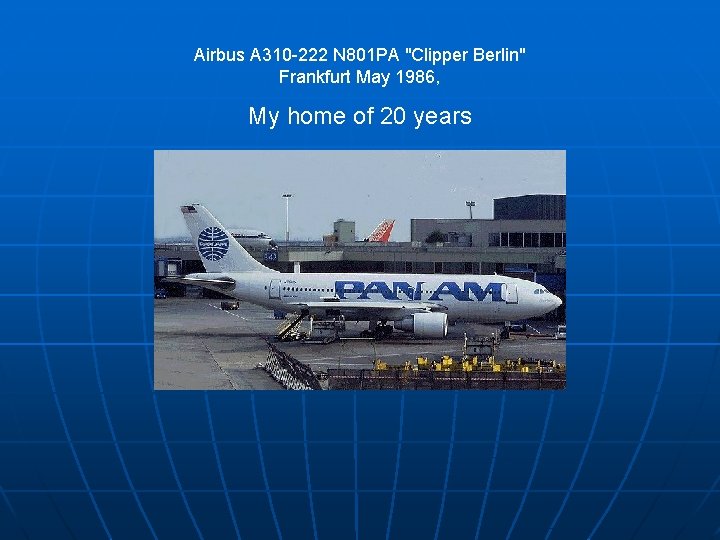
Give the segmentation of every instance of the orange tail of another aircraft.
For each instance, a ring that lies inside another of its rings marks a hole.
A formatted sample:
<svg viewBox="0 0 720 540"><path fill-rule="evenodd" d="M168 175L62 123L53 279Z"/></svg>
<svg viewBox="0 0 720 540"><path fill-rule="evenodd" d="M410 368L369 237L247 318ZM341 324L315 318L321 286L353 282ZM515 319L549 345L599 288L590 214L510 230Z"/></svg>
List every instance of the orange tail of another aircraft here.
<svg viewBox="0 0 720 540"><path fill-rule="evenodd" d="M363 240L369 242L381 242L385 243L388 242L393 228L394 226L395 220L386 219L382 221L368 237Z"/></svg>

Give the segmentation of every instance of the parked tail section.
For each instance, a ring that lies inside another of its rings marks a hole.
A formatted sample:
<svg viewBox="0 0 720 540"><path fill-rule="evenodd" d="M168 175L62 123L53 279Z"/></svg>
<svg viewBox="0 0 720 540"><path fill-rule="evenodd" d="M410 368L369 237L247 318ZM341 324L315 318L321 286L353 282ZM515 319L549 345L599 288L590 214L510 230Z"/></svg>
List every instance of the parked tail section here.
<svg viewBox="0 0 720 540"><path fill-rule="evenodd" d="M194 204L180 207L193 240L207 272L213 273L230 272L266 272L271 273L275 271L264 266L252 257L206 208L198 204Z"/></svg>
<svg viewBox="0 0 720 540"><path fill-rule="evenodd" d="M381 222L369 236L364 239L365 242L378 242L387 243L389 240L395 221L395 220L386 219Z"/></svg>

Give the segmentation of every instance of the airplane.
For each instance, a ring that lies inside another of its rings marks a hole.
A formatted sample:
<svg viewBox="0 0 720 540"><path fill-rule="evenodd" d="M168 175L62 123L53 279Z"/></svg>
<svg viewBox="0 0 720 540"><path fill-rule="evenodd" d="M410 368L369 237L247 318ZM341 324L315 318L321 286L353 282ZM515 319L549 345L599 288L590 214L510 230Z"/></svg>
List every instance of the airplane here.
<svg viewBox="0 0 720 540"><path fill-rule="evenodd" d="M265 248L274 248L278 246L273 239L267 234L261 231L252 229L238 229L230 231L231 236L237 240L242 246Z"/></svg>
<svg viewBox="0 0 720 540"><path fill-rule="evenodd" d="M201 286L256 305L318 319L342 317L351 321L369 321L371 330L377 336L387 336L395 329L413 333L421 338L442 338L447 335L448 323L457 320L484 322L514 321L543 315L563 304L560 299L537 283L517 278L495 275L381 274L359 273L283 273L267 268L251 256L209 211L199 203L180 207L207 272L167 278L172 281Z"/></svg>
<svg viewBox="0 0 720 540"><path fill-rule="evenodd" d="M381 222L368 237L366 237L362 240L365 242L379 242L386 243L388 242L394 226L395 220L386 219Z"/></svg>

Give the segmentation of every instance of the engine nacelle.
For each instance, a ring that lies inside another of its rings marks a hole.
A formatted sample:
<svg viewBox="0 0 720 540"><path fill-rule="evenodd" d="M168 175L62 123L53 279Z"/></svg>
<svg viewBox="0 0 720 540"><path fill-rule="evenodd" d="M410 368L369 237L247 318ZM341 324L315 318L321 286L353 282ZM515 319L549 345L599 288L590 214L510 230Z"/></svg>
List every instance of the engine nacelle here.
<svg viewBox="0 0 720 540"><path fill-rule="evenodd" d="M447 313L417 313L400 321L393 322L395 328L404 331L414 333L417 337L434 338L442 338L447 335L448 325Z"/></svg>

